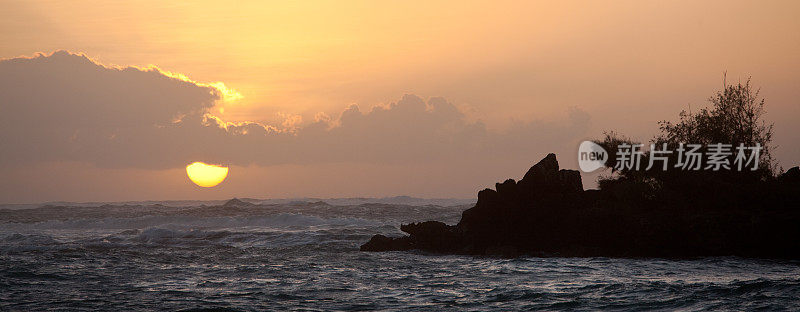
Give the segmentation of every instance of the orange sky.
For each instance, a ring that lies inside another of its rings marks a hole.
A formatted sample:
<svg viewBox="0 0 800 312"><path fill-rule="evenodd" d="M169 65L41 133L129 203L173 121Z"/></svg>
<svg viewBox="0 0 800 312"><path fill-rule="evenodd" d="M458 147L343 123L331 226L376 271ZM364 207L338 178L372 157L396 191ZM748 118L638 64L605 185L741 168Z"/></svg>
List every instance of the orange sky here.
<svg viewBox="0 0 800 312"><path fill-rule="evenodd" d="M321 111L335 120L350 104L358 104L364 113L369 107L397 102L404 94L444 98L463 112L467 121L484 121L489 129L502 132L526 122L557 123L567 119L572 107L592 116L585 137L598 136L604 130L616 130L645 140L657 131L656 120L674 119L682 108L705 106L705 99L722 86L722 72L728 70L728 80L752 78L767 101L768 119L776 124L777 157L783 166L800 163L798 118L800 114L800 19L800 1L669 1L558 2L516 1L458 2L446 1L402 2L350 1L305 2L263 1L240 2L198 1L179 5L162 1L10 1L4 1L0 16L0 59L61 50L83 53L104 65L156 66L203 83L222 82L242 95L241 99L218 102L210 111L224 121L253 121L281 128L311 124ZM307 164L303 166L255 164L241 180L269 180L270 189L239 187L203 192L186 185L143 186L132 194L108 189L108 196L79 191L21 194L9 191L0 194L0 202L18 201L207 198L223 198L232 195L262 197L416 195L434 197L472 197L476 190L506 177L519 177L538 155L532 152L526 159L483 168L456 185L451 178L426 175L434 165L415 164L418 171L397 168L391 163ZM50 163L12 167L15 177L0 186L6 189L27 189L45 184L28 173L63 168L63 182L86 174L85 164ZM324 184L337 183L336 189L315 185L305 192L291 183L311 185L298 177L315 172L314 166L335 172L365 171L363 180L346 183L326 177ZM135 168L121 168L112 170L151 170L123 175L146 180L165 175L165 171ZM391 173L399 177L397 184L377 185L371 182ZM83 178L87 185L106 185L105 180ZM459 173L459 167L441 168L442 175ZM424 190L416 183L421 176L427 178Z"/></svg>

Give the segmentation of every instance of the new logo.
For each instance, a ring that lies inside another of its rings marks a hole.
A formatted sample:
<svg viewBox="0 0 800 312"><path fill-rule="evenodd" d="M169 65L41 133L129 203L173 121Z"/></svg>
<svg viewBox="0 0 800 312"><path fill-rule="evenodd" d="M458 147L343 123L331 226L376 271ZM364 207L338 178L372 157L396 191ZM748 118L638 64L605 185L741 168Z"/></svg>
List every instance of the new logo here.
<svg viewBox="0 0 800 312"><path fill-rule="evenodd" d="M603 147L591 141L584 141L579 145L578 158L579 168L584 172L592 172L600 168L603 168L609 156Z"/></svg>

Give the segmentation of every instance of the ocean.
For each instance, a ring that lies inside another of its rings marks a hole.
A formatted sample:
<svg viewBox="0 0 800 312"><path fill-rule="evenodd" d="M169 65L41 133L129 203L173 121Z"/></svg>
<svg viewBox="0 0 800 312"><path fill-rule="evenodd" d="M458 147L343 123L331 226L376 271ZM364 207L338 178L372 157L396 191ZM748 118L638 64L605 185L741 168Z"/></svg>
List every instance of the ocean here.
<svg viewBox="0 0 800 312"><path fill-rule="evenodd" d="M270 200L247 200L256 205L222 205L225 201L143 202L101 204L54 203L47 205L0 205L0 311L246 311L279 310L317 311L344 310L498 311L519 310L800 310L800 261L724 257L681 260L668 259L550 258L523 257L514 259L428 254L416 251L375 253L358 250L373 234L400 235L399 224L415 221L438 220L451 224L457 223L463 210L473 205L469 200L423 200L403 197L382 199Z"/></svg>

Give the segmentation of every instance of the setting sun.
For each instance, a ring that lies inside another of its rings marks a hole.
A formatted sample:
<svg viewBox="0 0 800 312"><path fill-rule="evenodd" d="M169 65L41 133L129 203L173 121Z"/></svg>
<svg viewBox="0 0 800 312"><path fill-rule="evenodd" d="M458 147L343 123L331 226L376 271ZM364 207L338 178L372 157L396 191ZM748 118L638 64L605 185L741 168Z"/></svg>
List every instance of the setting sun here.
<svg viewBox="0 0 800 312"><path fill-rule="evenodd" d="M204 187L213 187L224 181L228 173L228 167L224 167L206 164L202 162L194 162L186 167L187 174L190 180L199 186Z"/></svg>

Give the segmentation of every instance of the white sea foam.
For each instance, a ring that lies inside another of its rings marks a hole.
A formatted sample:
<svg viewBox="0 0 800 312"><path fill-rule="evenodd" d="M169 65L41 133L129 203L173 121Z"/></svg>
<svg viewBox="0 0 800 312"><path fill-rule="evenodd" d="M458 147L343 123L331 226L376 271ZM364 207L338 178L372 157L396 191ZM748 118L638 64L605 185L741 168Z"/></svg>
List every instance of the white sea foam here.
<svg viewBox="0 0 800 312"><path fill-rule="evenodd" d="M382 223L376 221L357 218L327 218L291 213L279 213L274 215L258 216L227 216L207 217L188 215L154 216L153 215L129 218L93 218L85 219L53 220L31 223L4 223L3 228L7 231L55 230L99 230L122 229L141 229L155 227L175 229L210 228L214 229L237 228L256 228L290 230L294 229L317 228L329 226L343 227L352 226L358 227L379 225Z"/></svg>

